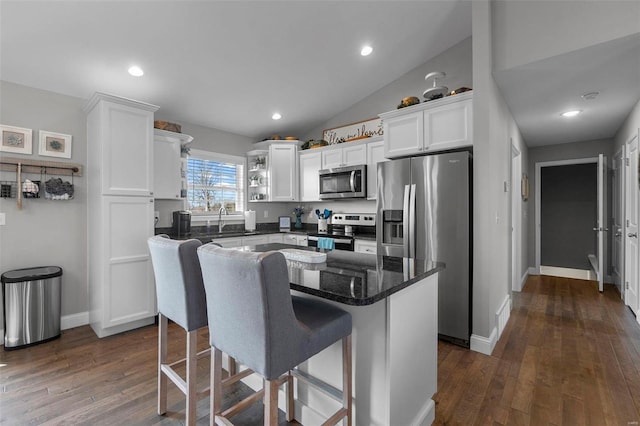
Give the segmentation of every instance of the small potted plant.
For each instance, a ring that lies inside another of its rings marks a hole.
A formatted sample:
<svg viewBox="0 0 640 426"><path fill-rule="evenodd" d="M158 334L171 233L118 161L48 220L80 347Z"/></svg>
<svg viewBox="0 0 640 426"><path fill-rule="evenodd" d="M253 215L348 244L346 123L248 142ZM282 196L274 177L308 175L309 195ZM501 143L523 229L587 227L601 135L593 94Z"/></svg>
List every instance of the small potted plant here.
<svg viewBox="0 0 640 426"><path fill-rule="evenodd" d="M302 224L301 217L304 213L304 209L302 206L299 206L295 207L292 213L296 216L295 228L300 229L302 228Z"/></svg>

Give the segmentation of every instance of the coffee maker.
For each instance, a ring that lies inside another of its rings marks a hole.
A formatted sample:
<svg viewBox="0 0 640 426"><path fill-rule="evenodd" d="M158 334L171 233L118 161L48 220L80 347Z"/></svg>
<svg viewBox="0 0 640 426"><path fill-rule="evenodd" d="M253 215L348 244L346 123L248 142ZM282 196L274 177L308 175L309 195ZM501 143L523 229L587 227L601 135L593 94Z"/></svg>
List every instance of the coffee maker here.
<svg viewBox="0 0 640 426"><path fill-rule="evenodd" d="M191 231L191 211L173 211L173 231L176 237L181 237L190 235Z"/></svg>

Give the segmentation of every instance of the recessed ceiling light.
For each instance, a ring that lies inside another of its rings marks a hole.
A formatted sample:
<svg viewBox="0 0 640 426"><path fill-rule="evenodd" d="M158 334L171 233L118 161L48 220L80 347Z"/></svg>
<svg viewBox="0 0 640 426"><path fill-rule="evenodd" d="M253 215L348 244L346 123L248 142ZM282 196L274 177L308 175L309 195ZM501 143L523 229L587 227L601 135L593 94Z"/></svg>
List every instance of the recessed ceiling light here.
<svg viewBox="0 0 640 426"><path fill-rule="evenodd" d="M130 75L137 77L143 76L144 74L143 70L139 67L134 65L129 68L128 71Z"/></svg>
<svg viewBox="0 0 640 426"><path fill-rule="evenodd" d="M278 120L282 118L281 114L279 113L275 113L272 115L272 119L274 120Z"/></svg>
<svg viewBox="0 0 640 426"><path fill-rule="evenodd" d="M572 111L567 111L561 114L564 117L574 117L581 113L583 111L579 110L570 110Z"/></svg>
<svg viewBox="0 0 640 426"><path fill-rule="evenodd" d="M363 56L367 56L371 54L373 50L372 46L366 45L361 50L360 54Z"/></svg>

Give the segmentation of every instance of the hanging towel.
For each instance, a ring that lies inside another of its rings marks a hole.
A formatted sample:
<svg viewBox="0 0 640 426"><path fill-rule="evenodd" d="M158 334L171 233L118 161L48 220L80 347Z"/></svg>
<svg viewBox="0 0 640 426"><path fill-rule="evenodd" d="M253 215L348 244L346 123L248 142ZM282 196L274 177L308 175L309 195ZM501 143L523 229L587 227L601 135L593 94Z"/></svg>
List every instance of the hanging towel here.
<svg viewBox="0 0 640 426"><path fill-rule="evenodd" d="M323 249L335 249L335 242L333 238L322 237L318 237L317 247Z"/></svg>

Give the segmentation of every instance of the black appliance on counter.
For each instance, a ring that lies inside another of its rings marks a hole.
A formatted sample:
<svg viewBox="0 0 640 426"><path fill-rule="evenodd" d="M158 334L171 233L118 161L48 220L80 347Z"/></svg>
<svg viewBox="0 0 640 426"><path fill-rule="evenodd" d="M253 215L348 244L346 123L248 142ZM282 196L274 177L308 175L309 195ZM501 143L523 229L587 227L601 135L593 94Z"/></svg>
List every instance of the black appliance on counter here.
<svg viewBox="0 0 640 426"><path fill-rule="evenodd" d="M174 234L178 237L188 236L191 232L191 211L173 211L173 220L172 225Z"/></svg>
<svg viewBox="0 0 640 426"><path fill-rule="evenodd" d="M308 233L308 247L318 247L318 238L329 238L334 239L335 249L354 251L354 240L356 236L361 234L374 235L376 214L374 213L335 213L331 218L332 225L329 227L327 232L312 232Z"/></svg>

